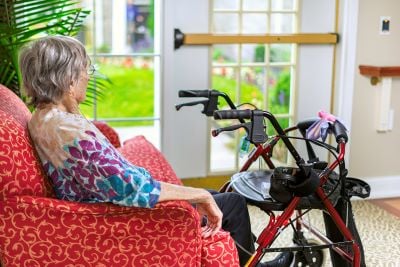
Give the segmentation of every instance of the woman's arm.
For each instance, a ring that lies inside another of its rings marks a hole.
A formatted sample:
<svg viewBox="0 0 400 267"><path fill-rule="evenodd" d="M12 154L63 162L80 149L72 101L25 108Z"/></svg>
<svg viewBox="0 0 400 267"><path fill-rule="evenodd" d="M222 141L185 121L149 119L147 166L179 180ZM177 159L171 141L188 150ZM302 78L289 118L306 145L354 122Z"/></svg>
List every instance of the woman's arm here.
<svg viewBox="0 0 400 267"><path fill-rule="evenodd" d="M158 201L179 200L184 200L188 201L193 204L196 204L197 209L200 214L207 217L207 225L202 228L202 233L203 237L208 237L213 235L221 229L222 221L222 213L218 207L214 199L210 193L204 189L181 186L167 183L163 182L160 182L161 186L161 192Z"/></svg>

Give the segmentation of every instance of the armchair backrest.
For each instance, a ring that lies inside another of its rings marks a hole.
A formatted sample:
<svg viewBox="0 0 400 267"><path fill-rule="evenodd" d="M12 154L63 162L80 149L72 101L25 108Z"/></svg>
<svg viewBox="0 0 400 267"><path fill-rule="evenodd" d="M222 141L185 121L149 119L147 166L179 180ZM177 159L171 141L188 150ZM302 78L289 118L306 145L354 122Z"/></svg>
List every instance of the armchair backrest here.
<svg viewBox="0 0 400 267"><path fill-rule="evenodd" d="M53 190L49 182L42 169L40 161L36 154L35 150L32 144L27 127L27 124L31 117L31 113L19 97L6 87L0 84L0 201L8 197L8 196L17 195L50 196L54 196Z"/></svg>

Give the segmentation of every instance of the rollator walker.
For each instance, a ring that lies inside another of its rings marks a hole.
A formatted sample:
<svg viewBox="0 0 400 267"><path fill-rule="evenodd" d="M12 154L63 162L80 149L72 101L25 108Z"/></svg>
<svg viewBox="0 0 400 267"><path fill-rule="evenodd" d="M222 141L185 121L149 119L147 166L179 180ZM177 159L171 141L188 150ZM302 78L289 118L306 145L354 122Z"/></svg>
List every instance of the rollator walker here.
<svg viewBox="0 0 400 267"><path fill-rule="evenodd" d="M283 130L275 116L271 112L255 109L237 109L227 94L216 90L179 90L179 97L202 98L199 100L176 105L176 109L180 110L183 106L192 106L200 104L204 107L202 113L217 120L238 120L238 124L212 130L212 134L215 138L222 132L233 131L243 128L246 132L245 140L254 146L239 172L234 174L221 188L220 192L234 191L245 197L248 204L256 206L269 215L269 221L257 238L258 247L246 265L250 267L256 266L266 253L275 252L291 251L295 253L295 259L294 266L321 266L324 259L323 249L329 249L333 267L354 266L365 266L363 247L354 221L350 199L353 195L363 198L369 197L370 189L368 184L359 179L347 177L348 172L344 160L348 138L344 125L337 120L328 124L327 131L333 134L337 147L332 146L324 142L306 138L307 129L318 122L319 118L305 120L292 127ZM272 159L273 148L281 140L294 160L295 166L275 166ZM324 220L325 234L316 229L305 219L305 214L314 209L322 210ZM289 226L293 229L293 246L283 247L273 247L274 240ZM315 146L321 147L329 151L333 160L329 163L318 158L314 150ZM291 141L295 139L305 142L307 154L307 161L300 155ZM266 163L266 167L258 170L250 170L250 166L260 158ZM223 98L231 109L225 110L218 110L219 98ZM270 122L275 132L274 136L268 136L266 132L266 119ZM307 240L304 235L304 228L313 235L318 242ZM297 132L298 136L288 134Z"/></svg>

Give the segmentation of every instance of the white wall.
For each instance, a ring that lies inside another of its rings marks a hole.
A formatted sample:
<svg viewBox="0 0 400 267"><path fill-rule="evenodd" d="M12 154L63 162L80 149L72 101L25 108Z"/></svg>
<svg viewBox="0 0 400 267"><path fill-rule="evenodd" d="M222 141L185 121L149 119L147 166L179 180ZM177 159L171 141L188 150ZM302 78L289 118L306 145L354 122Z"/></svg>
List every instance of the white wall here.
<svg viewBox="0 0 400 267"><path fill-rule="evenodd" d="M299 45L298 54L298 67L297 102L297 120L310 117L315 117L320 109L330 112L332 77L333 45ZM314 0L302 0L300 8L300 23L299 32L304 33L327 33L334 32L335 4L335 0L326 0L322 1Z"/></svg>
<svg viewBox="0 0 400 267"><path fill-rule="evenodd" d="M360 177L370 182L372 189L372 195L379 197L400 196L400 166L399 161L400 139L400 77L393 79L392 89L391 106L394 110L394 126L392 131L383 133L376 132L376 117L378 113L377 96L381 85L373 86L369 83L369 78L361 75L358 70L358 65L391 66L400 66L400 58L398 52L400 40L400 12L400 0L383 0L379 1L369 0L359 1L357 43L354 86L354 95L353 100L351 134L350 174ZM389 35L379 35L380 16L391 16L391 31Z"/></svg>
<svg viewBox="0 0 400 267"><path fill-rule="evenodd" d="M162 53L163 57L162 64L162 78L161 82L162 100L161 118L162 124L162 134L161 149L175 170L178 176L182 178L189 177L199 177L206 176L207 170L207 139L209 134L207 130L207 118L200 111L200 106L195 108L191 107L182 108L179 112L175 110L174 105L191 99L178 99L178 90L208 89L209 83L209 50L207 46L195 47L184 46L174 51L174 41L173 36L174 28L178 28L185 33L209 33L208 1L200 0L165 0L164 5L163 24L163 44Z"/></svg>

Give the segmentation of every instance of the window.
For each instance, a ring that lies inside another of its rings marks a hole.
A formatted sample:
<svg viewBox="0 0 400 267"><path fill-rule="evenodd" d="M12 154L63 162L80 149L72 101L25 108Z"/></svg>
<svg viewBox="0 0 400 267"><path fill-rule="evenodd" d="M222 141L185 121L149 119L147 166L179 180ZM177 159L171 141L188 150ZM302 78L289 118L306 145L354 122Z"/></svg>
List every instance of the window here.
<svg viewBox="0 0 400 267"><path fill-rule="evenodd" d="M79 38L83 41L92 60L99 68L99 73L104 74L112 81L111 89L93 97L94 105L81 107L83 113L89 118L106 121L118 131L121 137L122 141L140 133L144 135L155 144L159 146L159 119L159 98L160 86L159 82L160 62L159 0L82 0L83 6L92 11Z"/></svg>
<svg viewBox="0 0 400 267"><path fill-rule="evenodd" d="M232 45L213 45L212 50L212 88L222 91L228 94L236 104L244 104L244 108L251 108L255 106L260 109L267 110L274 114L283 128L287 127L293 119L294 87L294 76L296 65L296 44L234 44ZM212 34L268 34L293 33L297 32L297 0L211 0L212 14ZM237 171L245 159L239 153L240 141L245 135L245 130L220 134L217 138L211 138L210 145L210 172ZM289 156L281 143L274 150L274 159L286 163ZM235 121L217 121L211 120L211 128L217 128L236 123ZM274 134L271 126L267 126L269 134Z"/></svg>

